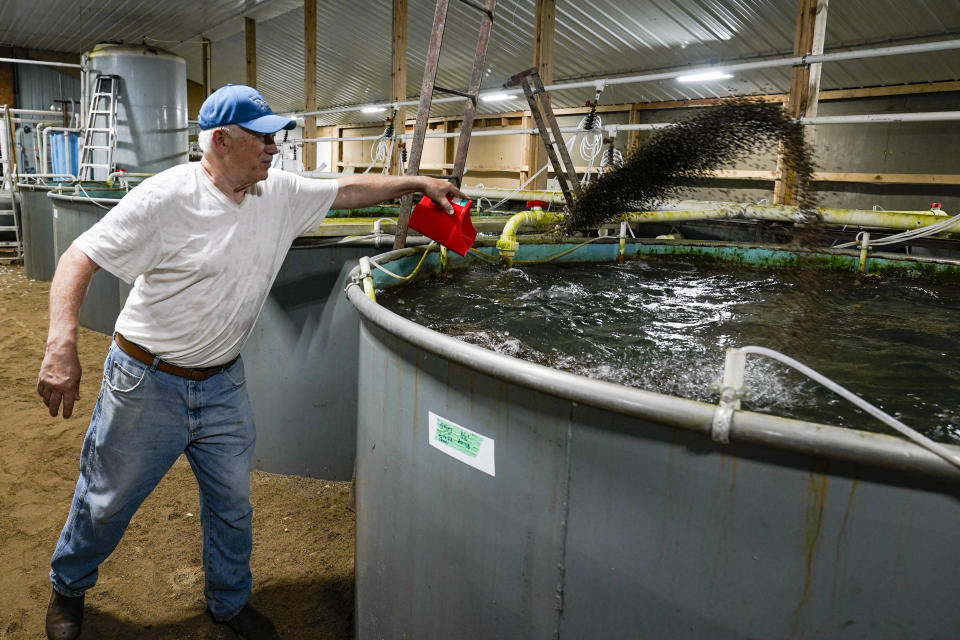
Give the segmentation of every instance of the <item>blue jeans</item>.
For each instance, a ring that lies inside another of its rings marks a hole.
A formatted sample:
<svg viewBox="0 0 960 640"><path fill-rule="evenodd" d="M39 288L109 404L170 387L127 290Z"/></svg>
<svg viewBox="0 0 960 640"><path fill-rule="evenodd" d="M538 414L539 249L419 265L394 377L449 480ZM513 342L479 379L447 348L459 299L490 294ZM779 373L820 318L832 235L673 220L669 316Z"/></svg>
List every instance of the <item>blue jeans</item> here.
<svg viewBox="0 0 960 640"><path fill-rule="evenodd" d="M116 547L135 511L182 453L186 454L198 482L203 542L204 594L215 620L229 620L247 602L252 584L249 561L252 545L252 508L249 501L249 469L255 441L253 417L246 390L242 360L236 361L230 368L203 381L193 381L159 371L128 356L112 343L104 368L103 383L81 451L80 473L70 511L52 558L50 577L54 589L65 596L79 596L97 582L98 567Z"/></svg>

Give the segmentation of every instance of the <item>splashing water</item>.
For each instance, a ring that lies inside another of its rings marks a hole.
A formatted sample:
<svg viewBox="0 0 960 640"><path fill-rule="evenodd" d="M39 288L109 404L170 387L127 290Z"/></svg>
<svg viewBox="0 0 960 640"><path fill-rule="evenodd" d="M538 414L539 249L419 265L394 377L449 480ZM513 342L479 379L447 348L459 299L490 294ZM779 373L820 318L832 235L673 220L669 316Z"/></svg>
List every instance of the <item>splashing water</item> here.
<svg viewBox="0 0 960 640"><path fill-rule="evenodd" d="M589 377L701 401L717 402L711 385L721 379L725 348L753 344L774 348L796 358L938 441L960 443L960 328L950 321L951 301L960 296L960 285L942 284L934 288L911 281L860 282L845 274L821 272L822 307L813 315L784 303L798 292L798 272L740 268L731 273L714 266L636 261L620 265L560 265L517 268L506 271L483 267L450 274L447 284L428 279L379 293L378 300L388 308L433 329L498 352ZM881 424L784 365L761 358L747 358L745 409L831 424L889 432ZM815 340L807 341L802 351L795 350L782 329L792 313L804 313Z"/></svg>

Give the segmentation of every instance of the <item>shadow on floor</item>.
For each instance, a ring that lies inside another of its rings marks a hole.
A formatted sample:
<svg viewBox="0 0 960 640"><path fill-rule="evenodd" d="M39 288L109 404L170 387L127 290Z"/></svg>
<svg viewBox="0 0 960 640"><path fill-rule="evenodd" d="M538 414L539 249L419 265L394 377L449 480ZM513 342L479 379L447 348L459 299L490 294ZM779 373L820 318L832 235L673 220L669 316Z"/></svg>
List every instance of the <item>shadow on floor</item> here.
<svg viewBox="0 0 960 640"><path fill-rule="evenodd" d="M353 640L354 592L352 580L341 580L264 586L255 590L251 597L251 603L273 620L282 638L300 640ZM239 637L223 625L215 624L206 610L198 611L180 620L168 620L152 624L145 620L143 626L97 610L95 603L87 605L81 640L232 640Z"/></svg>

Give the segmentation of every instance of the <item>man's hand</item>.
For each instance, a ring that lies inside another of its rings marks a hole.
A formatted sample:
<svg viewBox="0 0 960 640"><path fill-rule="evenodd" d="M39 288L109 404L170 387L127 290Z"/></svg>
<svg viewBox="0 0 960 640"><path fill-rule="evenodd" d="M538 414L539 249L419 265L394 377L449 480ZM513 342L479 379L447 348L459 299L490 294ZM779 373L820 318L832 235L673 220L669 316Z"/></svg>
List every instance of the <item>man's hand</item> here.
<svg viewBox="0 0 960 640"><path fill-rule="evenodd" d="M454 211L447 197L467 198L468 197L449 181L435 178L423 177L426 182L422 188L423 193L442 206L448 215L453 215Z"/></svg>
<svg viewBox="0 0 960 640"><path fill-rule="evenodd" d="M82 302L93 275L100 267L74 245L71 245L60 258L51 286L50 295L50 324L44 357L39 374L37 389L52 417L56 417L62 401L64 418L70 418L75 403L79 398L79 389L81 370L77 352L77 319Z"/></svg>
<svg viewBox="0 0 960 640"><path fill-rule="evenodd" d="M80 398L79 388L81 376L81 368L75 346L60 346L48 345L40 370L37 387L38 394L42 397L52 417L56 417L62 401L64 419L71 417L75 402Z"/></svg>

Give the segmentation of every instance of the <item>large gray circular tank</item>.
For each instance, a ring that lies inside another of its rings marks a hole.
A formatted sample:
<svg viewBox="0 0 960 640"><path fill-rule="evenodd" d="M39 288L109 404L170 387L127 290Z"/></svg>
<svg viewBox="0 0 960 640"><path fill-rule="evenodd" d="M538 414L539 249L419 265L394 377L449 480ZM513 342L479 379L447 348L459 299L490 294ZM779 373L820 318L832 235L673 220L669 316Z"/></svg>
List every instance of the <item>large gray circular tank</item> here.
<svg viewBox="0 0 960 640"><path fill-rule="evenodd" d="M960 616L956 601L960 559L960 470L933 454L897 437L737 410L726 445L712 436L718 406L586 378L488 350L427 328L377 305L356 283L359 267L348 275L347 297L360 313L357 428L356 625L358 638L602 638L716 640L815 638L862 640L909 638L956 639ZM420 250L406 249L375 257L379 265L406 276L419 261ZM702 251L698 242L630 240L628 252ZM541 258L575 246L572 242L552 245L520 244L519 259ZM890 257L902 267L958 269L959 262ZM616 238L584 247L598 259L617 260ZM857 254L837 249L830 258L854 272ZM786 248L750 246L751 260L774 257ZM419 273L426 278L439 271L433 254ZM396 284L376 270L377 287ZM450 271L472 261L450 257ZM557 262L578 260L574 253Z"/></svg>
<svg viewBox="0 0 960 640"><path fill-rule="evenodd" d="M56 263L74 240L104 217L119 201L126 191L105 189L94 190L88 185L89 190L75 194L71 192L50 191L45 195L51 202L53 225L53 250ZM106 334L112 334L116 320L125 302L130 287L108 271L101 269L94 274L79 312L78 320L81 326Z"/></svg>
<svg viewBox="0 0 960 640"><path fill-rule="evenodd" d="M133 173L156 173L168 168L188 161L187 106L186 64L183 58L158 48L119 44L97 44L89 54L89 96L95 91L97 75L115 75L119 77L117 109L117 141L114 157L115 166ZM106 178L106 170L94 169L93 179ZM94 144L105 144L104 138L97 134Z"/></svg>
<svg viewBox="0 0 960 640"><path fill-rule="evenodd" d="M18 184L18 190L21 206L21 219L25 277L46 282L52 280L56 265L57 257L54 250L53 210L52 201L47 197L47 193L58 188L56 184L29 182L24 181Z"/></svg>

